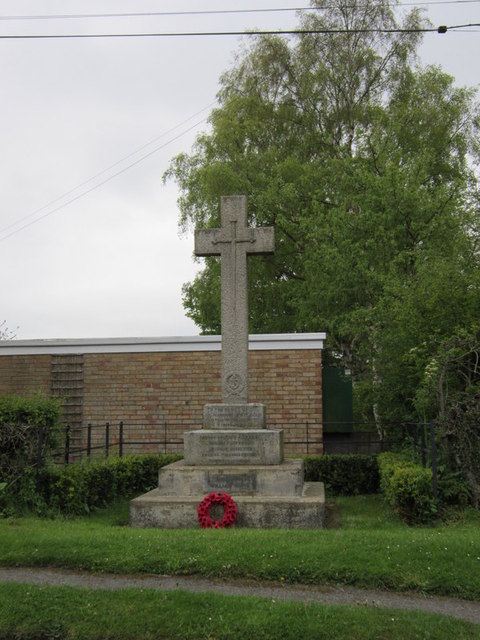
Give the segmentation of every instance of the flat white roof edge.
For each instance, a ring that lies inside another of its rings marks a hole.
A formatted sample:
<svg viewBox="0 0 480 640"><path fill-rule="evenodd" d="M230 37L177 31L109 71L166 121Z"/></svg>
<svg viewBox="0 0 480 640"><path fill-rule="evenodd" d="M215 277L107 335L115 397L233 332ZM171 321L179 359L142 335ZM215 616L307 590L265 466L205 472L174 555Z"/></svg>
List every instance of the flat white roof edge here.
<svg viewBox="0 0 480 640"><path fill-rule="evenodd" d="M62 354L115 353L162 352L215 351L221 351L221 336L201 336L127 338L63 339L41 340L18 340L0 341L0 355L39 355ZM323 349L323 344L326 337L326 333L290 333L288 334L253 334L249 336L249 350Z"/></svg>

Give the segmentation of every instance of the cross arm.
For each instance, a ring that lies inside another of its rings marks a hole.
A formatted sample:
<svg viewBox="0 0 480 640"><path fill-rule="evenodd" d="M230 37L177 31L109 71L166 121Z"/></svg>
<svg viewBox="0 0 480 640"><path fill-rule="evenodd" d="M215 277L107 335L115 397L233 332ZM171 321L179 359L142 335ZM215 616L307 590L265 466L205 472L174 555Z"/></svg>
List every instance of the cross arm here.
<svg viewBox="0 0 480 640"><path fill-rule="evenodd" d="M251 252L247 249L247 253L264 254L262 255L270 254L274 253L275 247L274 227L258 227L253 230L254 234L255 242Z"/></svg>
<svg viewBox="0 0 480 640"><path fill-rule="evenodd" d="M218 241L220 238L221 229L209 229L205 230L195 230L195 240L194 251L195 255L199 256L220 255L220 249L218 245Z"/></svg>

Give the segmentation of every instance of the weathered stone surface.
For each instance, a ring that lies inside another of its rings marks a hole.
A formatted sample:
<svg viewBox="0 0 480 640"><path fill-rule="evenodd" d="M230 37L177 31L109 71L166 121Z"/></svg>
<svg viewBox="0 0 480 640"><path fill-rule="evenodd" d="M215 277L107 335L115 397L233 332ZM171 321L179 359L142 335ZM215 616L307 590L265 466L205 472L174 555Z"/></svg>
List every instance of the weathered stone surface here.
<svg viewBox="0 0 480 640"><path fill-rule="evenodd" d="M247 289L247 255L274 253L274 228L247 228L247 205L245 196L227 196L221 198L221 229L196 230L195 235L195 255L200 256L221 255L221 311L222 333L222 402L226 404L248 403L248 312Z"/></svg>
<svg viewBox="0 0 480 640"><path fill-rule="evenodd" d="M232 430L224 431L203 429L184 433L184 460L187 465L245 465L249 464L270 465L279 464L283 459L283 431L274 429L250 430Z"/></svg>
<svg viewBox="0 0 480 640"><path fill-rule="evenodd" d="M231 495L238 507L236 526L263 528L322 528L325 521L325 505L323 483L303 483L303 462L299 460L283 461L283 430L266 429L266 406L248 402L248 366L247 255L254 253L269 253L274 251L274 233L272 228L247 228L246 196L228 196L221 200L221 228L195 232L195 253L200 256L221 255L222 319L222 404L206 405L204 409L204 429L184 433L184 460L162 468L159 473L159 487L130 502L131 524L138 527L191 528L198 527L197 507L208 493L225 492Z"/></svg>
<svg viewBox="0 0 480 640"><path fill-rule="evenodd" d="M301 496L303 489L303 461L299 459L283 461L280 465L247 465L196 466L186 465L182 460L159 469L159 475L158 488L161 495L181 496L204 495L213 492L225 492L231 495L286 496Z"/></svg>
<svg viewBox="0 0 480 640"><path fill-rule="evenodd" d="M254 528L323 528L325 524L325 505L323 483L306 483L304 487L303 495L291 497L232 496L238 507L237 521L234 526ZM158 488L130 502L130 517L132 526L141 527L180 528L199 528L196 509L205 495L181 497L161 495Z"/></svg>
<svg viewBox="0 0 480 640"><path fill-rule="evenodd" d="M206 404L204 407L204 429L213 429L217 430L234 429L262 429L266 428L266 405L258 403L249 403L247 404Z"/></svg>

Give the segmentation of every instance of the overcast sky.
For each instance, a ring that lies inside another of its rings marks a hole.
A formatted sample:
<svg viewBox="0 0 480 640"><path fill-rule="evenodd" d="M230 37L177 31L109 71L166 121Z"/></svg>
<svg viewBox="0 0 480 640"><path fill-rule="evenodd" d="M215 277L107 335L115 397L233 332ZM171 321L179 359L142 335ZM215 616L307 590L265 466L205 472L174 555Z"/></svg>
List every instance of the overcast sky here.
<svg viewBox="0 0 480 640"><path fill-rule="evenodd" d="M198 328L184 315L180 288L201 266L192 260L193 236L179 237L176 184L162 184L162 175L175 155L190 150L196 135L207 127L205 120L214 102L220 73L230 67L241 40L237 37L221 36L205 38L146 38L42 40L0 40L1 99L0 104L0 263L2 282L0 316L21 340L34 338L178 336L198 334ZM88 19L10 20L6 16L167 11L295 7L309 4L282 0L198 0L0 0L0 34L170 32L294 28L297 23L295 12ZM440 64L460 85L479 86L480 30L465 31L426 35L421 51L422 64ZM480 22L480 6L479 2L446 2L425 6L434 26ZM127 169L98 188L91 189L123 169Z"/></svg>

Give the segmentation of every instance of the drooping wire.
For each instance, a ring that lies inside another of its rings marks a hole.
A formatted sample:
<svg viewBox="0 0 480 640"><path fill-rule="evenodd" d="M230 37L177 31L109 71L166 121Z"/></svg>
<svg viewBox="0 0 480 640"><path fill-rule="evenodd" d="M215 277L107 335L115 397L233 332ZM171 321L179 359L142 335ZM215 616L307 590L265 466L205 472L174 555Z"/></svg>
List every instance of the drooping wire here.
<svg viewBox="0 0 480 640"><path fill-rule="evenodd" d="M0 39L18 40L25 39L77 39L126 38L157 38L180 37L203 37L226 36L248 36L271 35L325 35L346 34L401 33L445 33L449 30L476 27L480 27L480 23L472 23L468 24L458 25L449 27L445 26L426 28L357 29L286 29L235 31L182 32L133 33L87 34L26 34L0 35Z"/></svg>
<svg viewBox="0 0 480 640"><path fill-rule="evenodd" d="M46 218L83 197L117 177L188 133L206 121L207 116L167 141L153 149L125 167L84 191L45 213L39 217L0 237L0 242L4 241L12 236ZM113 168L152 144L156 140L177 129L203 111L211 107L213 103L182 123L174 127L164 134L163 134L107 168L98 173L94 176L40 208L28 215L7 226L0 231L2 233L28 219L68 196L72 194L80 188Z"/></svg>
<svg viewBox="0 0 480 640"><path fill-rule="evenodd" d="M177 11L145 12L94 13L80 14L10 15L0 16L0 20L10 21L31 20L70 19L118 18L147 17L185 16L208 15L220 15L237 14L260 13L268 13L316 11L318 12L336 8L332 6L315 7L309 6L308 7L301 6L297 7L269 8L232 9L216 10L199 10ZM418 2L388 3L388 6L394 7L436 5L465 4L472 4L479 3L480 0L426 0ZM362 5L351 5L344 8L357 8L361 9Z"/></svg>

